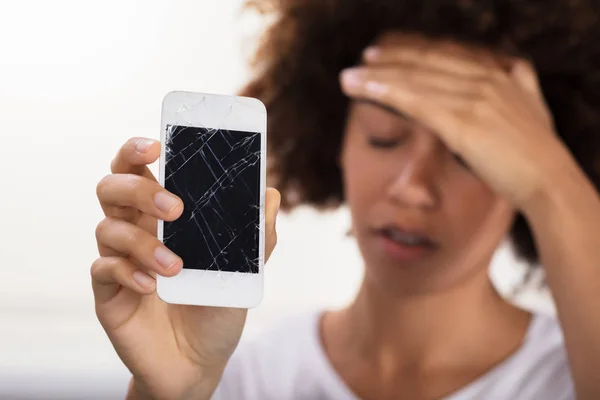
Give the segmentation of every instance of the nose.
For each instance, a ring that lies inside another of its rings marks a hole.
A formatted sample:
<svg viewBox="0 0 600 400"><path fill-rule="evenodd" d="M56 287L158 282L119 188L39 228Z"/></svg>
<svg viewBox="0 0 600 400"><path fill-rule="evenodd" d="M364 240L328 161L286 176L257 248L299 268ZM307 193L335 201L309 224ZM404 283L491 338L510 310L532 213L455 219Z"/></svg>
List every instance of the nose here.
<svg viewBox="0 0 600 400"><path fill-rule="evenodd" d="M409 151L404 154L403 161L395 173L394 177L389 187L389 197L394 202L406 206L424 209L431 209L436 207L440 200L438 184L441 171L441 153L443 150L443 144L430 133L420 132L415 139Z"/></svg>

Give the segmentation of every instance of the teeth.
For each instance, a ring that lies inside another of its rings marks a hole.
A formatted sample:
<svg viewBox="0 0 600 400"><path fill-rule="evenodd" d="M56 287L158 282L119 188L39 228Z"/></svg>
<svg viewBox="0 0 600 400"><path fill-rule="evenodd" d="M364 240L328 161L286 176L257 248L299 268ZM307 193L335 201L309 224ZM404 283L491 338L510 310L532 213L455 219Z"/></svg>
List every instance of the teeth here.
<svg viewBox="0 0 600 400"><path fill-rule="evenodd" d="M400 231L392 230L388 232L390 238L396 242L406 245L414 246L427 244L426 239L418 235L408 234Z"/></svg>

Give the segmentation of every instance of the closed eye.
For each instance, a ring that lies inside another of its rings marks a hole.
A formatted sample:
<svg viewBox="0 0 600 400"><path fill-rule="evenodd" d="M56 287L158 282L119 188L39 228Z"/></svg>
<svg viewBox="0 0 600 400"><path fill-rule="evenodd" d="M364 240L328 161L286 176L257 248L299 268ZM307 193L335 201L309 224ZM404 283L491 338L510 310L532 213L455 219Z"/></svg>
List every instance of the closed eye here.
<svg viewBox="0 0 600 400"><path fill-rule="evenodd" d="M370 146L375 148L382 149L391 149L395 147L400 144L403 140L403 138L399 137L394 138L390 139L377 138L377 137L370 136L369 138L368 136L368 142Z"/></svg>
<svg viewBox="0 0 600 400"><path fill-rule="evenodd" d="M456 154L452 154L454 159L458 164L466 169L470 170L470 168L468 164L466 163L462 157Z"/></svg>

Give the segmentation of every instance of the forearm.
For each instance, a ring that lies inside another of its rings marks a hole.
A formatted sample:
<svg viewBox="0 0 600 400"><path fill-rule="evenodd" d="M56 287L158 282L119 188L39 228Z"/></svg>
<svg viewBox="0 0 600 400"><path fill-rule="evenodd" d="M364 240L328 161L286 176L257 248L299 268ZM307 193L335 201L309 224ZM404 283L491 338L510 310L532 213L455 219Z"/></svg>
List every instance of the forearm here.
<svg viewBox="0 0 600 400"><path fill-rule="evenodd" d="M555 177L552 187L533 200L524 212L533 230L542 265L544 266L549 284L556 302L557 310L564 334L569 360L579 400L600 399L600 382L595 374L600 370L600 197L592 185L577 167L573 166L565 173Z"/></svg>

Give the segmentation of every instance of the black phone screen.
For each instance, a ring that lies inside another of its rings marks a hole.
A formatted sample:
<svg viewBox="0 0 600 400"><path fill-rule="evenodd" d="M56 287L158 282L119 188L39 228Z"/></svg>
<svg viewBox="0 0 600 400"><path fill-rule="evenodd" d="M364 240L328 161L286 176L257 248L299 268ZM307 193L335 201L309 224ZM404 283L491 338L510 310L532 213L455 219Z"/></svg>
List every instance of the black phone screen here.
<svg viewBox="0 0 600 400"><path fill-rule="evenodd" d="M183 259L183 268L189 269L252 273L258 273L260 206L261 133L173 125L169 125L166 132L164 185L166 189L180 197L184 204L184 211L180 218L172 222L163 222L163 243Z"/></svg>

